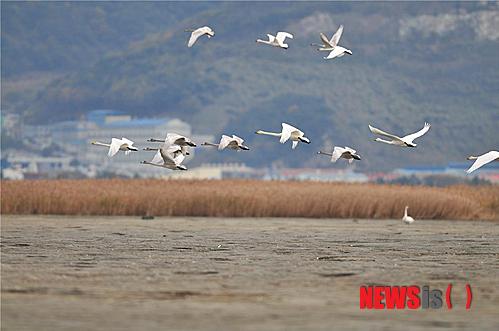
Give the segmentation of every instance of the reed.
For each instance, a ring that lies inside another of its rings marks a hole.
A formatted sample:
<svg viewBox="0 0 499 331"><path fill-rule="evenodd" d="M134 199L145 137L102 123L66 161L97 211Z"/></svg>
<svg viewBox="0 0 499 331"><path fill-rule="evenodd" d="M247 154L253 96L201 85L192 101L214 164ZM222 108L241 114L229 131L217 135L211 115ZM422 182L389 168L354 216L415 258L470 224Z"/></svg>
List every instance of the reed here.
<svg viewBox="0 0 499 331"><path fill-rule="evenodd" d="M323 218L402 218L404 205L409 205L411 215L417 219L499 219L499 186L474 187L470 186L454 186L445 188L366 184L237 180L214 181L210 180L130 180L118 179L92 180L47 180L1 181L1 214L111 215L197 216L222 217L300 217Z"/></svg>

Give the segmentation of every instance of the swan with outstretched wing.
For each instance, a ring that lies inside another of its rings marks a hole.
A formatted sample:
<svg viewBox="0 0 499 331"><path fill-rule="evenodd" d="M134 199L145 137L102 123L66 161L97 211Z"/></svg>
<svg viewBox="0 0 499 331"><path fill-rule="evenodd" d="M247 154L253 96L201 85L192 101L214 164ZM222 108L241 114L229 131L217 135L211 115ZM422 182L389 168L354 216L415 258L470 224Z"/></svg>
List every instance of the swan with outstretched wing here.
<svg viewBox="0 0 499 331"><path fill-rule="evenodd" d="M466 172L469 174L483 166L491 162L495 161L499 161L499 151L490 151L480 156L470 156L466 159L471 160L475 160L475 161L472 165Z"/></svg>
<svg viewBox="0 0 499 331"><path fill-rule="evenodd" d="M428 132L431 126L430 124L425 122L424 127L420 130L418 132L401 137L395 135L381 130L370 125L369 126L370 131L375 134L381 135L391 139L391 140L382 139L380 138L376 138L375 141L397 146L404 147L416 147L417 145L414 140L422 136Z"/></svg>
<svg viewBox="0 0 499 331"><path fill-rule="evenodd" d="M306 137L302 131L297 128L286 123L282 123L282 129L280 133L276 132L271 132L267 131L259 130L255 132L256 134L273 136L280 137L280 141L283 145L286 141L291 140L292 142L292 149L296 148L299 142L303 142L309 144L310 144L310 139Z"/></svg>
<svg viewBox="0 0 499 331"><path fill-rule="evenodd" d="M286 49L290 46L284 42L286 38L293 39L293 35L287 32L285 32L279 31L281 32L277 32L276 36L270 35L272 34L267 34L268 40L257 39L256 41L257 43L261 43L281 48Z"/></svg>

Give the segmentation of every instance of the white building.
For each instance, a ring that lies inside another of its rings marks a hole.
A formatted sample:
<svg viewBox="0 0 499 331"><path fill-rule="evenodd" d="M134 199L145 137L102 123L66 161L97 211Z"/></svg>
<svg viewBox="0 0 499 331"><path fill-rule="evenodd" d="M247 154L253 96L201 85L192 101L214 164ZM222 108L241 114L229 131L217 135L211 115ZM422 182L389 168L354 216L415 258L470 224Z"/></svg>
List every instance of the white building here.
<svg viewBox="0 0 499 331"><path fill-rule="evenodd" d="M305 180L329 182L357 182L361 183L368 182L368 177L364 174L355 172L351 169L330 169L308 168L282 168L280 169L270 169L264 179L271 180L300 180L305 181Z"/></svg>
<svg viewBox="0 0 499 331"><path fill-rule="evenodd" d="M3 151L2 158L5 158L9 165L10 166L2 170L2 176L7 179L22 179L26 177L26 175L45 175L45 177L54 177L61 173L74 171L71 165L73 158L68 156L60 157L48 157L15 151Z"/></svg>
<svg viewBox="0 0 499 331"><path fill-rule="evenodd" d="M265 170L260 170L249 167L241 163L222 163L220 164L203 164L199 167L191 168L187 171L177 171L166 174L164 176L173 179L218 179L216 180L233 178L246 179L262 179L265 173Z"/></svg>

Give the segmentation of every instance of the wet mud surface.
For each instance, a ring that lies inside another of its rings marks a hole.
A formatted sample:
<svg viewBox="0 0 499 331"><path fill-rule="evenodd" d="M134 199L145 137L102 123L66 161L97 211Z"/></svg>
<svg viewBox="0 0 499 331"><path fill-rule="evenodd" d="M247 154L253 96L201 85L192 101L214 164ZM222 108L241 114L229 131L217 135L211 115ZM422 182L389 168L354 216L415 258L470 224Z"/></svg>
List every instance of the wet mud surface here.
<svg viewBox="0 0 499 331"><path fill-rule="evenodd" d="M128 217L1 216L1 308L2 330L306 330L358 329L381 330L401 330L458 329L499 330L499 223L475 221L417 221L409 226L397 220L337 220L291 219L156 218L152 220ZM359 309L359 285L426 285L444 292L449 283L453 284L451 311L445 305L440 309L383 311ZM472 309L465 310L466 284L470 284L473 292Z"/></svg>

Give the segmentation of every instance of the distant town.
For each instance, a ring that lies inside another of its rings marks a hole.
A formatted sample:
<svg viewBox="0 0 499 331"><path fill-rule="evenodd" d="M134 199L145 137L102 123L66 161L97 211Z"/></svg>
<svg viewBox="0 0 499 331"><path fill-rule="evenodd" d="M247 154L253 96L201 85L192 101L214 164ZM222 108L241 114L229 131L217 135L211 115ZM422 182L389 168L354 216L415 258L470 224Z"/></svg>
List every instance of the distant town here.
<svg viewBox="0 0 499 331"><path fill-rule="evenodd" d="M78 178L154 178L177 179L224 179L231 178L273 180L308 180L330 182L391 183L415 185L419 184L441 186L462 183L480 184L485 183L499 184L499 165L491 164L472 175L466 175L465 170L469 167L469 163L450 163L446 166L422 166L398 169L388 172L362 173L355 171L355 167L339 168L254 168L241 163L208 163L193 167L189 167L189 171L171 171L160 168L137 165L145 157L136 153L108 158L105 149L91 145L91 141L108 141L112 137L121 138L126 131L126 138L141 143L141 147L154 147L154 143L143 143L147 138L154 137L163 138L168 131L191 137L195 141L212 141L215 137L196 134L188 123L176 118L136 118L115 110L93 110L80 120L62 122L46 125L25 125L19 115L2 113L2 146L1 173L2 179L14 180L33 179ZM194 157L195 148L188 158L186 164ZM36 146L36 150L28 150L24 146ZM6 136L9 144L5 144Z"/></svg>

